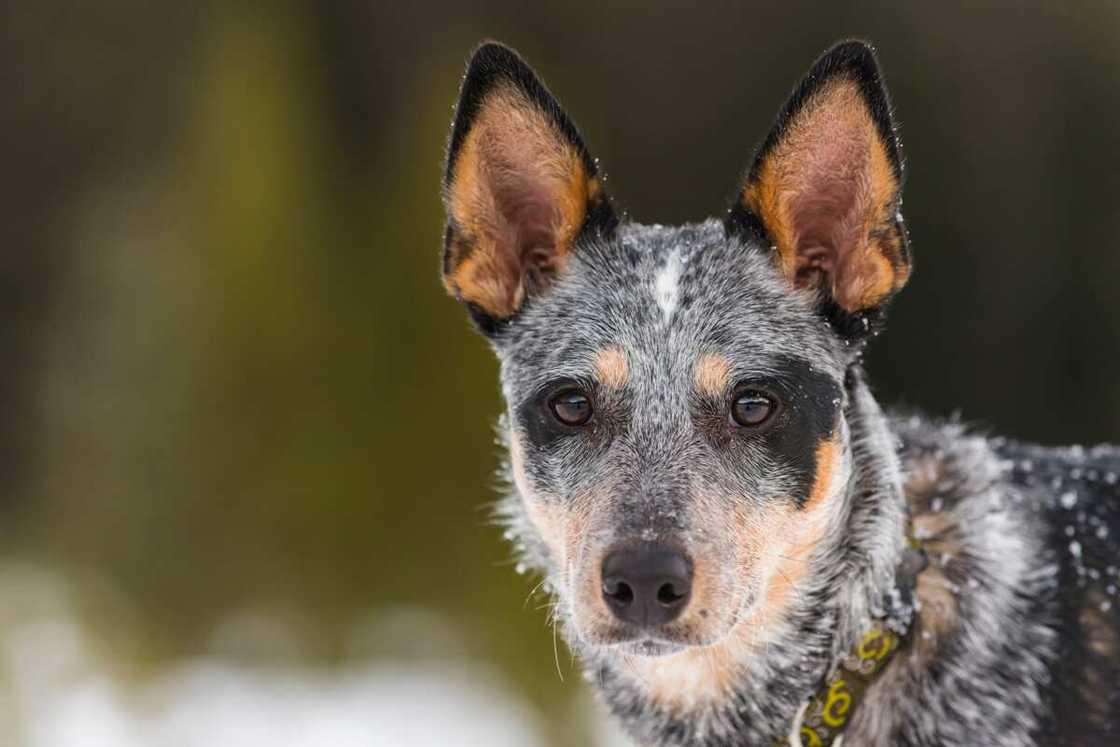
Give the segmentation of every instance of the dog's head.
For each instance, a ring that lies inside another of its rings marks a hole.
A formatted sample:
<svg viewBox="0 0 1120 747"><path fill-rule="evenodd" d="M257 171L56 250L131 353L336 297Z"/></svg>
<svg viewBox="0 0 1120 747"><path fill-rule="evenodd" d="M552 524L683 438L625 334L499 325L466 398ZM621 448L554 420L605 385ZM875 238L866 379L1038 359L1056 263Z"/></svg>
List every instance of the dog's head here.
<svg viewBox="0 0 1120 747"><path fill-rule="evenodd" d="M488 43L475 52L463 83L449 149L444 186L447 221L443 262L443 284L463 302L500 357L514 495L507 507L509 521L530 562L548 577L574 646L586 650L654 657L717 644L738 629L765 630L807 583L811 558L836 528L852 468L844 376L888 300L907 280L911 264L899 205L902 167L885 90L872 52L864 43L845 42L826 53L798 86L754 159L726 219L679 227L641 226L618 220L597 165L568 116L525 63L508 48Z"/></svg>

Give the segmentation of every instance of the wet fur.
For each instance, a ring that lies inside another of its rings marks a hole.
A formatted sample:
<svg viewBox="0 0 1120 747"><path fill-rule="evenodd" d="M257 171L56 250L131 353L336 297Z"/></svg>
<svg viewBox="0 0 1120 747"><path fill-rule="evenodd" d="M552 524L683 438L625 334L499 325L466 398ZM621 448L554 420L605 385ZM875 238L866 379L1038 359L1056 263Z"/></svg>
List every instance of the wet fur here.
<svg viewBox="0 0 1120 747"><path fill-rule="evenodd" d="M909 249L890 187L901 183L901 162L879 73L867 48L843 44L820 61L783 111L759 158L781 151L782 135L824 74L854 75L890 164L867 219L884 222L867 253L879 290L860 279L849 293L837 292L834 262L851 262L862 250L821 263L813 252L808 283L785 252L759 203L736 201L727 219L671 228L616 221L605 194L588 200L583 228L568 246L551 247L551 236L493 266L515 267L550 249L564 251L563 269L522 288L520 275L501 281L517 291L486 306L459 292L501 361L501 388L509 408L498 429L511 454L503 472L509 486L497 512L521 559L555 596L552 616L606 704L642 745L771 745L786 735L797 711L875 619L908 628L907 642L871 688L845 731L845 745L1072 745L1113 743L1120 732L1120 450L1044 449L987 437L958 424L884 415L870 392L860 363L863 348L881 323L883 306L909 275ZM635 538L671 541L685 546L697 562L696 614L669 629L673 643L645 650L598 605L597 559L611 545ZM492 80L513 84L547 117L538 134L575 153L576 168L594 176L596 168L569 119L515 55L493 45L480 49L481 65L467 74L449 156L448 206L456 206L453 163ZM732 384L745 379L781 393L780 427L747 437L728 430L724 409ZM597 418L578 434L549 418L546 403L557 382L570 382L593 394ZM916 583L917 607L900 598L895 571L903 554L908 516L931 561ZM454 294L468 217L450 215L444 279Z"/></svg>

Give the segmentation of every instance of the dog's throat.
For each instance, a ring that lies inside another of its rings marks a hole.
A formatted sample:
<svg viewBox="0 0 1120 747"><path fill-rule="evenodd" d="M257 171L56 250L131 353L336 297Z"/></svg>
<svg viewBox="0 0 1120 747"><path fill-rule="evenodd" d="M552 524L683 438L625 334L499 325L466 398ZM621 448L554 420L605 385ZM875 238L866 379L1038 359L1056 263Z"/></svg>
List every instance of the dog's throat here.
<svg viewBox="0 0 1120 747"><path fill-rule="evenodd" d="M802 705L794 719L788 739L782 739L775 743L775 747L823 747L840 744L844 730L867 691L902 643L903 637L893 631L884 624L878 623L863 636L855 650L843 659L838 667L816 694Z"/></svg>
<svg viewBox="0 0 1120 747"><path fill-rule="evenodd" d="M775 743L775 747L839 747L843 739L843 733L869 689L897 651L904 645L912 625L914 610L913 596L918 576L928 564L925 552L908 531L908 544L896 572L896 585L886 601L886 616L874 622L870 630L864 634L855 649L842 659L815 694L803 704L794 718L788 737Z"/></svg>

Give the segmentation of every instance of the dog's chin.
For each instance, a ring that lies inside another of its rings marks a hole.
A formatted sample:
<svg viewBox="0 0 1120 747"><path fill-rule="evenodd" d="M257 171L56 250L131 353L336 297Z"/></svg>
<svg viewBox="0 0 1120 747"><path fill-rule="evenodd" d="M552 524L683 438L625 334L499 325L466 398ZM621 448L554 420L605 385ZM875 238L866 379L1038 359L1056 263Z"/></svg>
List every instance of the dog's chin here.
<svg viewBox="0 0 1120 747"><path fill-rule="evenodd" d="M608 658L623 657L659 658L682 652L693 647L705 645L707 641L697 640L693 634L684 639L671 630L664 631L627 629L612 626L581 631L580 636L580 647L583 651Z"/></svg>
<svg viewBox="0 0 1120 747"><path fill-rule="evenodd" d="M623 655L634 657L661 658L685 651L689 646L685 644L663 641L647 638L616 645L616 650Z"/></svg>
<svg viewBox="0 0 1120 747"><path fill-rule="evenodd" d="M586 647L606 657L619 657L662 658L694 649L707 647L723 638L722 631L714 635L697 636L693 631L685 637L679 637L670 632L664 633L653 631L613 631L608 634L585 638L583 641Z"/></svg>

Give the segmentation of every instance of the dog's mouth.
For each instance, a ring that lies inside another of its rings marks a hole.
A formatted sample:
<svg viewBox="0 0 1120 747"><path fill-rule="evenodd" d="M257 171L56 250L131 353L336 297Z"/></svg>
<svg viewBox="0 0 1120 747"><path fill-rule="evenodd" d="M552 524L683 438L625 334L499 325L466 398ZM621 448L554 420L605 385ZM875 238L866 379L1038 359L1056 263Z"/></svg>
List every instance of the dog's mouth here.
<svg viewBox="0 0 1120 747"><path fill-rule="evenodd" d="M610 655L617 655L652 658L663 657L682 652L689 649L705 647L717 642L726 631L718 630L698 629L690 625L655 628L612 627L605 630L600 629L584 640L593 648Z"/></svg>
<svg viewBox="0 0 1120 747"><path fill-rule="evenodd" d="M678 653L693 647L708 645L712 642L692 629L678 626L667 626L660 628L643 628L610 626L606 628L597 628L583 637L585 645L604 654L655 658Z"/></svg>
<svg viewBox="0 0 1120 747"><path fill-rule="evenodd" d="M692 649L704 648L718 643L731 633L741 621L748 618L756 611L760 599L759 588L745 590L741 597L729 612L717 615L722 621L713 625L713 616L708 614L680 623L651 628L615 624L586 630L583 637L585 643L605 654L633 657L654 658L666 657Z"/></svg>
<svg viewBox="0 0 1120 747"><path fill-rule="evenodd" d="M608 636L597 636L598 640L590 643L592 647L604 654L615 656L657 658L672 655L706 643L694 640L687 640L682 636L650 630L631 631L633 632L612 631Z"/></svg>
<svg viewBox="0 0 1120 747"><path fill-rule="evenodd" d="M616 645L619 651L625 655L650 658L659 658L678 653L688 648L687 644L673 642L651 638L643 638Z"/></svg>

